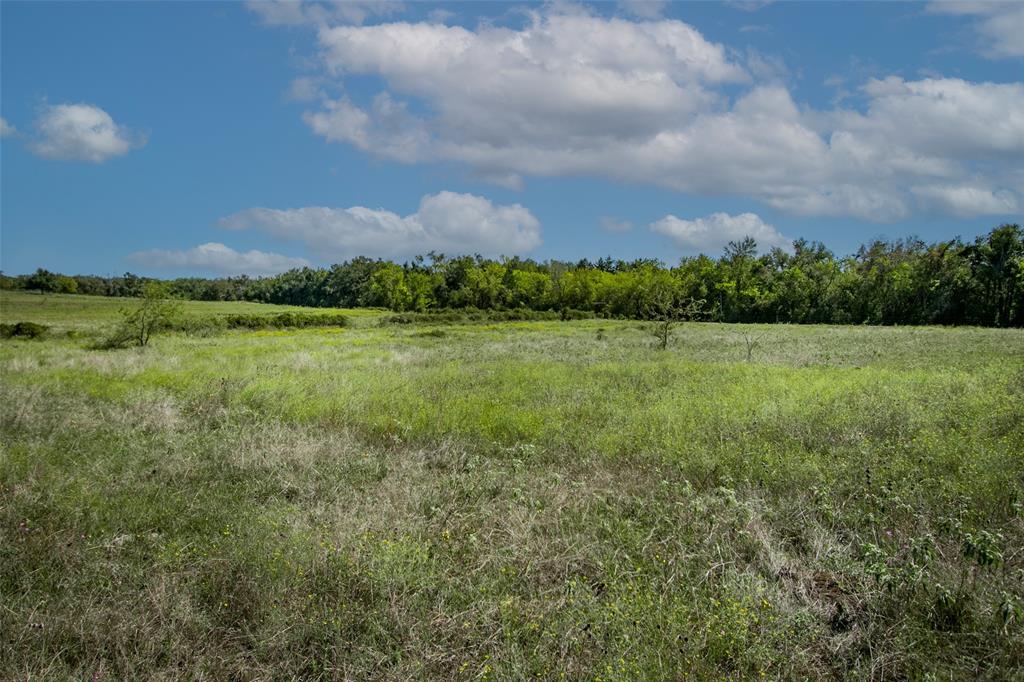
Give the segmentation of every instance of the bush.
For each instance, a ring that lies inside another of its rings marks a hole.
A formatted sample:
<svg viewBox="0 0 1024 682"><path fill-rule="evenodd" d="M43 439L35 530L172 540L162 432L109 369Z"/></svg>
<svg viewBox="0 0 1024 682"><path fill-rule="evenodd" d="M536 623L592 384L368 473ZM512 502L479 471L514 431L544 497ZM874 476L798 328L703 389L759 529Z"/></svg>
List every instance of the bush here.
<svg viewBox="0 0 1024 682"><path fill-rule="evenodd" d="M520 308L505 310L482 310L475 308L466 308L462 309L441 309L434 311L418 313L410 312L388 316L381 319L379 326L413 324L454 324L480 322L575 320L593 318L595 314L585 311L569 309L560 311L550 310L539 311L526 308Z"/></svg>
<svg viewBox="0 0 1024 682"><path fill-rule="evenodd" d="M440 329L432 329L413 333L410 335L415 338L444 338L448 335L446 332Z"/></svg>
<svg viewBox="0 0 1024 682"><path fill-rule="evenodd" d="M319 327L344 327L348 325L348 318L342 314L334 313L283 312L274 314L233 314L222 317L227 328L238 329L298 328Z"/></svg>
<svg viewBox="0 0 1024 682"><path fill-rule="evenodd" d="M225 319L219 316L209 316L207 317L184 317L175 325L174 330L184 332L187 336L204 337L214 336L229 328Z"/></svg>
<svg viewBox="0 0 1024 682"><path fill-rule="evenodd" d="M180 321L181 309L180 301L168 298L165 287L155 282L145 284L139 304L134 309L121 309L122 321L98 344L100 348L109 349L124 348L132 346L146 347L153 333L173 328Z"/></svg>
<svg viewBox="0 0 1024 682"><path fill-rule="evenodd" d="M14 324L0 324L0 335L4 338L23 338L34 339L43 337L47 332L49 328L48 326L30 322L19 322Z"/></svg>

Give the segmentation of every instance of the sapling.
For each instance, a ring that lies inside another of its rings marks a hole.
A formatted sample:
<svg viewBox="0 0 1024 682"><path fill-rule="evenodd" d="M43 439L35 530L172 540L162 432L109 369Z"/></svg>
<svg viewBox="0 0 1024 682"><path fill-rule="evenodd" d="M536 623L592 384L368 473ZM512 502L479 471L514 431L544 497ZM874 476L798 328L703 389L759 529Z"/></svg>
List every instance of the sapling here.
<svg viewBox="0 0 1024 682"><path fill-rule="evenodd" d="M133 308L121 310L122 321L102 345L108 348L123 348L129 346L147 347L153 333L171 326L181 314L181 302L169 297L164 286L154 281L145 284L138 304Z"/></svg>
<svg viewBox="0 0 1024 682"><path fill-rule="evenodd" d="M647 316L655 321L653 333L657 341L657 349L666 350L674 326L679 323L696 319L703 314L705 299L690 299L684 303L676 303L670 291L664 290L655 294L651 301L646 308Z"/></svg>

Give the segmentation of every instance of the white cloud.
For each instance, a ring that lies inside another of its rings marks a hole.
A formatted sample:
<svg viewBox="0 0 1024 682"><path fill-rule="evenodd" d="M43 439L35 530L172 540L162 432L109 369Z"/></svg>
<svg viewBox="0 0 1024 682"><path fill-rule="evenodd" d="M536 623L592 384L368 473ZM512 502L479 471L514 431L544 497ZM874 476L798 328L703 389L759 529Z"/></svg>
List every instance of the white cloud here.
<svg viewBox="0 0 1024 682"><path fill-rule="evenodd" d="M773 247L788 248L793 241L779 232L771 225L767 224L755 213L745 213L733 216L723 212L718 212L706 217L689 220L681 219L671 214L649 226L652 231L668 236L677 247L685 251L710 253L720 251L731 241L739 241L747 237L755 239L761 252Z"/></svg>
<svg viewBox="0 0 1024 682"><path fill-rule="evenodd" d="M999 187L1024 150L1024 83L974 83L954 78L877 79L837 97L844 107L818 111L795 101L785 84L785 63L751 51L740 65L738 52L706 40L691 26L675 20L635 21L589 15L585 8L550 6L526 13L526 25L515 29L485 23L475 29L429 23L394 22L367 26L321 26L318 33L324 77L379 76L386 88L369 102L321 97L320 106L302 116L312 130L329 141L349 144L375 156L404 163L459 162L469 167L472 176L517 189L526 177L591 176L667 187L686 194L749 197L781 211L799 215L850 216L882 222L906 217L923 204L913 187L968 186L1017 194L1020 189Z"/></svg>
<svg viewBox="0 0 1024 682"><path fill-rule="evenodd" d="M993 59L1024 57L1024 3L1011 1L997 2L966 2L942 1L929 4L929 10L936 13L972 16L976 18L973 24L977 39L977 48L980 53Z"/></svg>
<svg viewBox="0 0 1024 682"><path fill-rule="evenodd" d="M130 261L139 265L163 269L203 271L229 275L249 274L256 275L277 274L291 269L311 265L306 259L255 250L239 252L221 243L209 242L187 250L162 250L156 249L132 253L127 257Z"/></svg>
<svg viewBox="0 0 1024 682"><path fill-rule="evenodd" d="M600 217L600 225L602 229L608 232L622 233L632 230L633 224L627 220L623 220L608 216Z"/></svg>
<svg viewBox="0 0 1024 682"><path fill-rule="evenodd" d="M330 141L348 143L360 149L385 158L410 163L421 160L429 143L429 136L424 126L409 113L405 104L394 100L388 93L380 93L375 97L369 113L354 105L347 99L325 100L321 111L303 113L303 119L312 130Z"/></svg>
<svg viewBox="0 0 1024 682"><path fill-rule="evenodd" d="M4 137L15 134L17 132L16 128L8 123L4 117L0 117L0 137Z"/></svg>
<svg viewBox="0 0 1024 682"><path fill-rule="evenodd" d="M1014 214L1022 209L1016 195L1008 189L994 190L983 186L961 185L933 185L931 186L915 187L911 190L923 207L934 212L951 214L961 217L972 217L984 215Z"/></svg>
<svg viewBox="0 0 1024 682"><path fill-rule="evenodd" d="M866 116L851 113L840 116L839 125L853 134L876 137L887 145L895 144L919 154L943 158L986 157L992 155L1018 155L1024 152L1024 83L973 83L959 79L926 79L907 82L897 76L880 80L872 79L863 87L869 98L869 110Z"/></svg>
<svg viewBox="0 0 1024 682"><path fill-rule="evenodd" d="M361 27L339 26L318 31L323 61L330 74L376 74L387 80L392 91L382 108L380 96L368 111L347 100L329 101L320 113L307 113L305 119L314 131L333 141L344 140L393 159L393 149L409 150L409 144L388 144L381 141L389 129L420 141L416 151L403 151L405 159L420 159L426 154L469 160L492 151L499 155L512 149L557 149L566 154L592 146L596 137L617 145L645 139L687 116L720 103L721 97L708 90L704 84L745 81L748 74L727 58L724 47L705 41L695 29L679 21L633 22L578 14L530 14L530 24L520 30L483 26L474 32L455 25L395 23ZM397 96L420 97L438 117L429 121L409 116ZM474 162L485 170L518 171L499 161L494 169ZM393 122L396 110L402 112L400 125Z"/></svg>
<svg viewBox="0 0 1024 682"><path fill-rule="evenodd" d="M33 151L44 158L87 161L100 164L110 158L126 154L129 150L145 145L145 138L130 131L115 123L109 114L101 108L87 104L61 104L46 106L36 122L38 139L30 145Z"/></svg>
<svg viewBox="0 0 1024 682"><path fill-rule="evenodd" d="M444 191L423 197L416 213L403 217L391 211L361 207L341 208L311 207L283 210L252 208L225 217L219 223L223 228L236 230L255 229L277 237L302 241L321 258L340 259L361 255L390 258L401 258L426 253L432 250L449 253L478 253L491 256L528 252L541 244L541 226L530 211L518 204L498 207L484 197Z"/></svg>

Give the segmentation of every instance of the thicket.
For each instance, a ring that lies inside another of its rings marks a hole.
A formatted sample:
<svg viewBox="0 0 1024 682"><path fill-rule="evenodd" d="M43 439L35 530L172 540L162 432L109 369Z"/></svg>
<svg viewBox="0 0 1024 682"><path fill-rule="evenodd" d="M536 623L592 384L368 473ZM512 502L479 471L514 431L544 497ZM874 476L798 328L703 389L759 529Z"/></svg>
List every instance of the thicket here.
<svg viewBox="0 0 1024 682"><path fill-rule="evenodd" d="M537 261L515 257L495 260L473 256L449 257L433 252L402 264L360 257L326 268L300 268L272 277L180 278L165 283L175 297L198 300L249 301L317 307L384 307L399 313L438 312L442 317L457 309L470 320L479 311L502 311L518 316L525 310L564 316L578 310L594 316L661 320L657 311L667 305L679 309L701 300L700 318L712 321L859 324L932 324L1024 327L1024 232L1019 225L1006 224L968 243L957 238L929 244L918 239L870 242L849 257L837 257L821 243L797 240L790 251L775 248L759 257L756 242L749 238L730 244L718 259L704 255L683 259L673 268L655 260ZM148 280L127 272L123 277L64 276L41 270L32 275L0 278L0 287L113 296L138 296Z"/></svg>
<svg viewBox="0 0 1024 682"><path fill-rule="evenodd" d="M380 326L394 325L434 323L435 324L451 324L481 322L538 321L585 319L593 317L593 312L569 309L561 310L534 310L527 308L517 308L505 310L482 310L477 308L449 309L420 312L406 312L381 318Z"/></svg>
<svg viewBox="0 0 1024 682"><path fill-rule="evenodd" d="M18 322L13 324L0 324L0 338L27 338L32 339L44 337L50 328L45 325L29 322Z"/></svg>
<svg viewBox="0 0 1024 682"><path fill-rule="evenodd" d="M348 325L348 318L342 314L336 313L284 312L270 315L260 314L231 314L220 317L227 328L232 329L242 328L249 329L327 327L343 327Z"/></svg>

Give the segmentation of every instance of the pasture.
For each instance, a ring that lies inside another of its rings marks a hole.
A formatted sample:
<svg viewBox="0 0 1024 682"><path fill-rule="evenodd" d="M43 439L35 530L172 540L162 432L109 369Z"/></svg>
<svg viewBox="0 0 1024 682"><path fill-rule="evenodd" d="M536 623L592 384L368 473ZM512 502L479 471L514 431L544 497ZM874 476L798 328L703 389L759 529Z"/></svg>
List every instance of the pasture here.
<svg viewBox="0 0 1024 682"><path fill-rule="evenodd" d="M970 328L680 324L665 351L657 349L648 323L616 320L388 325L381 311L350 310L350 327L158 335L146 349L92 350L87 342L126 302L111 299L2 292L2 322L32 321L52 326L44 339L0 341L0 671L11 679L587 679L1013 679L1024 675L1024 331ZM280 305L187 302L189 316L284 310Z"/></svg>

